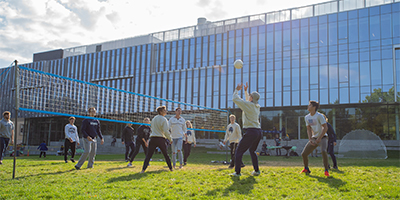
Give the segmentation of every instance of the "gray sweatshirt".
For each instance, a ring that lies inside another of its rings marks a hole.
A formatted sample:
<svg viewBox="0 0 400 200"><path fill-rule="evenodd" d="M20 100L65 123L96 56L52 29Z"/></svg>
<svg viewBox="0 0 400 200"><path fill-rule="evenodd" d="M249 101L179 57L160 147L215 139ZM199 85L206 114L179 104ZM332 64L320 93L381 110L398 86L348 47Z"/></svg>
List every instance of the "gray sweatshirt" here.
<svg viewBox="0 0 400 200"><path fill-rule="evenodd" d="M241 110L242 108L243 114L242 118L243 120L243 128L261 128L259 120L260 110L260 105L252 102L243 100L238 94L238 90L235 90L233 94L233 101ZM247 93L246 96L248 95Z"/></svg>
<svg viewBox="0 0 400 200"><path fill-rule="evenodd" d="M164 117L162 115L158 115L154 117L151 122L151 127L152 131L150 135L150 137L163 137L168 139L171 140L171 136L169 130L168 120Z"/></svg>
<svg viewBox="0 0 400 200"><path fill-rule="evenodd" d="M14 129L14 125L12 121L10 120L6 120L3 118L0 122L0 137L7 138L11 139L12 137L12 132Z"/></svg>

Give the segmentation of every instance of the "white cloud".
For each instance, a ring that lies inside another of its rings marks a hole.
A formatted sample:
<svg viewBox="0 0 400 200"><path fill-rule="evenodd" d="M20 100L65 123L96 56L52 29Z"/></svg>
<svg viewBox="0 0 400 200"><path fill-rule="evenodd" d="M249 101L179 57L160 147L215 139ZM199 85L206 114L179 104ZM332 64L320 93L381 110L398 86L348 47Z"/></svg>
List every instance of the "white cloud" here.
<svg viewBox="0 0 400 200"><path fill-rule="evenodd" d="M205 17L210 21L217 21L249 15L263 13L274 10L279 10L290 7L301 6L322 1L320 0L309 0L308 2L292 0L282 0L277 2L256 0L252 0L245 2L238 0L225 1L219 0L201 0L197 1L175 0L168 1L162 0L143 1L123 0L2 0L0 4L0 67L7 67L13 60L18 59L20 63L32 62L32 57L34 53L62 48L66 48L114 40L195 25L198 17Z"/></svg>

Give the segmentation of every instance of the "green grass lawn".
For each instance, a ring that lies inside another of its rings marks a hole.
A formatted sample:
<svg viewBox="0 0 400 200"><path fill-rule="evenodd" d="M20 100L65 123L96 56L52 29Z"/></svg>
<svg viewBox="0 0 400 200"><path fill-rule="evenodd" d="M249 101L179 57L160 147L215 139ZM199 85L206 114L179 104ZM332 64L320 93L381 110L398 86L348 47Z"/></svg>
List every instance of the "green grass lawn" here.
<svg viewBox="0 0 400 200"><path fill-rule="evenodd" d="M193 152L189 158L188 165L182 169L169 172L164 161L157 161L163 158L160 154L153 155L153 159L145 174L140 174L144 158L143 152L139 154L132 167L127 168L122 155L97 155L94 169L85 169L87 162L83 165L82 170L75 170L73 162L64 163L62 156L50 156L40 159L36 156L22 157L17 158L16 178L12 179L13 158L7 157L0 166L0 199L371 199L400 199L400 166L399 153L395 151L389 151L389 158L385 160L357 159L338 159L339 171L331 170L331 177L325 178L321 157L315 158L310 157L310 175L298 174L302 169L302 157L294 157L288 158L272 156L259 156L261 175L254 177L249 174L253 171L250 157L245 155L243 160L247 167L243 168L241 177L233 178L228 175L234 171L219 163L211 163L212 160L225 160L225 155L206 154L206 149L200 148L193 148Z"/></svg>

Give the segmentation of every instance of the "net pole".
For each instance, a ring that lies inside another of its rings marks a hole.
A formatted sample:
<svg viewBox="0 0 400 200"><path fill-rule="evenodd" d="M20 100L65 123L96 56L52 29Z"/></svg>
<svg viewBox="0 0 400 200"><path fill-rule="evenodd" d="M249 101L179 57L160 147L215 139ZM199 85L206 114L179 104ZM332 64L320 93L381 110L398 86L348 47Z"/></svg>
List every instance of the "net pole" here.
<svg viewBox="0 0 400 200"><path fill-rule="evenodd" d="M18 119L19 101L19 75L18 77L19 71L18 66L18 62L19 61L15 60L15 78L14 76L15 84L15 116L14 135L14 154L13 167L13 171L12 178L15 179L16 160L17 152L17 131Z"/></svg>
<svg viewBox="0 0 400 200"><path fill-rule="evenodd" d="M228 153L227 149L228 147L226 143L225 148L226 162L225 164L228 164L229 163L228 158ZM230 123L229 114L228 112L227 119L227 123L229 124Z"/></svg>

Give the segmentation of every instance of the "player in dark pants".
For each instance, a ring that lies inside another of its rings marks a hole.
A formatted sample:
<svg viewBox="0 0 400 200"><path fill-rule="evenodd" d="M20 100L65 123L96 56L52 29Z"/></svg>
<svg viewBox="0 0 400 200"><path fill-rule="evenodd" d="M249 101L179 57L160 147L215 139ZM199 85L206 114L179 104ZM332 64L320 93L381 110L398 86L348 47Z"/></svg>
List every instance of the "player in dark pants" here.
<svg viewBox="0 0 400 200"><path fill-rule="evenodd" d="M158 110L157 111L158 115L156 116L152 119L151 124L152 131L150 135L149 147L145 160L143 164L142 171L139 173L144 173L147 168L149 164L149 162L157 147L159 147L163 155L170 170L171 171L173 171L171 161L169 155L168 157L167 148L167 144L166 139L167 139L172 142L171 136L169 130L168 120L164 117L167 113L166 108L165 106L161 106L156 109Z"/></svg>
<svg viewBox="0 0 400 200"><path fill-rule="evenodd" d="M125 161L128 162L132 156L134 152L135 148L135 143L133 142L134 128L131 126L134 124L129 124L129 122L123 130L121 138L122 142L123 145L124 143L126 148L125 155Z"/></svg>
<svg viewBox="0 0 400 200"><path fill-rule="evenodd" d="M146 156L148 149L148 143L149 137L151 130L150 126L146 125L142 125L138 128L137 132L136 143L136 147L134 152L130 157L130 161L127 166L128 167L132 166L132 163L135 158L139 152L140 148L141 145L143 149ZM145 118L143 121L144 124L150 124L150 120L149 118Z"/></svg>
<svg viewBox="0 0 400 200"><path fill-rule="evenodd" d="M253 92L249 95L247 92L247 82L244 87L246 100L241 99L237 93L243 88L243 84L238 85L234 91L232 101L244 112L242 117L243 121L243 128L245 131L245 133L239 144L237 148L235 162L235 173L230 174L233 176L240 176L242 159L244 152L249 149L249 153L250 153L254 170L251 174L255 176L261 175L260 174L258 163L258 157L255 152L257 148L262 136L262 132L259 120L260 110L260 106L258 103L260 96L258 92Z"/></svg>
<svg viewBox="0 0 400 200"><path fill-rule="evenodd" d="M331 124L329 123L328 122L328 118L324 115L327 122L328 132L327 130L328 138L328 144L327 151L330 155L333 163L333 169L339 170L338 169L336 157L334 153L334 146L336 146L337 145L336 140L337 138L334 130Z"/></svg>
<svg viewBox="0 0 400 200"><path fill-rule="evenodd" d="M262 137L262 130L257 128L247 128L249 129L245 129L245 133L241 141L240 141L236 151L236 157L235 170L236 174L240 174L243 154L244 154L248 149L250 154L254 170L252 174L253 175L258 175L260 174L259 170L258 161L258 157L255 152Z"/></svg>

